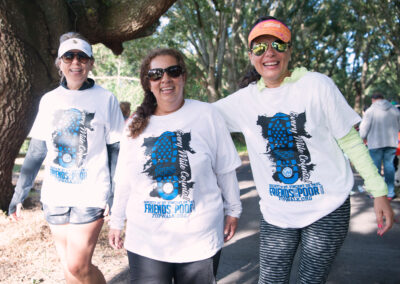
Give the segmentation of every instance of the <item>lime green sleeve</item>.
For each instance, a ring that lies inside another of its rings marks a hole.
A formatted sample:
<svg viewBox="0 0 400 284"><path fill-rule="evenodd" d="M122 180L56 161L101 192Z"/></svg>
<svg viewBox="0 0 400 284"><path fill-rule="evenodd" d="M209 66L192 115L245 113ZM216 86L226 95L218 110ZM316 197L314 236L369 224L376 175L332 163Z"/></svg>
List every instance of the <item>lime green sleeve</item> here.
<svg viewBox="0 0 400 284"><path fill-rule="evenodd" d="M353 128L352 128L348 134L342 138L337 140L339 146L348 157L357 171L364 180L365 188L369 193L376 197L387 195L388 191L387 185L382 177L379 173L370 156L368 150L364 144L358 132Z"/></svg>

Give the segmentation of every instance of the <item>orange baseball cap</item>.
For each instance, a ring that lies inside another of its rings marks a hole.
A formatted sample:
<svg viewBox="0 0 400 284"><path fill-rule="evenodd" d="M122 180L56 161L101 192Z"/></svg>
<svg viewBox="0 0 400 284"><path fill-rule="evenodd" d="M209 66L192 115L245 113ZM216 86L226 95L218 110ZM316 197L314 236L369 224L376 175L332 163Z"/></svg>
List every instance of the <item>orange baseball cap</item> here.
<svg viewBox="0 0 400 284"><path fill-rule="evenodd" d="M286 43L290 41L291 39L291 33L289 29L286 25L279 21L274 19L268 19L257 24L250 32L248 38L248 44L250 48L250 46L252 41L256 38L263 35L271 35L276 37Z"/></svg>

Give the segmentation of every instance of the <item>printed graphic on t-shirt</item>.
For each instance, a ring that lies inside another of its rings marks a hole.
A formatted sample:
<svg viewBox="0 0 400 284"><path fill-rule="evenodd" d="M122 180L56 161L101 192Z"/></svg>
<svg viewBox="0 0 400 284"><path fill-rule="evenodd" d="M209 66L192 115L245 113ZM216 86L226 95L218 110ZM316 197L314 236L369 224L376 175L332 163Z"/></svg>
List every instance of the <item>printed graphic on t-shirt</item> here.
<svg viewBox="0 0 400 284"><path fill-rule="evenodd" d="M311 156L303 137L308 138L312 138L305 129L306 117L305 113L296 113L292 112L288 115L283 113L277 113L272 117L262 116L258 116L257 125L261 125L262 135L268 142L266 148L266 153L274 168L273 179L286 185L270 185L269 191L271 196L277 196L280 200L291 201L302 201L311 200L314 195L324 194L323 188L321 184L311 182L310 177L315 165L311 163ZM299 185L292 185L298 181L300 181L307 184Z"/></svg>
<svg viewBox="0 0 400 284"><path fill-rule="evenodd" d="M55 125L55 129L52 133L52 140L57 156L53 161L56 166L51 166L50 170L50 174L60 182L77 184L82 182L87 176L87 172L85 168L82 168L86 160L88 148L87 139L87 130L93 131L91 124L95 114L73 108L65 110L60 110L56 112L53 118L53 125Z"/></svg>
<svg viewBox="0 0 400 284"><path fill-rule="evenodd" d="M194 154L196 152L190 147L191 135L178 130L174 132L168 131L164 132L161 136L145 138L143 145L145 148L145 155L149 158L144 166L144 171L154 182L154 187L150 194L151 197L161 198L159 201L145 201L144 213L152 214L153 218L166 218L187 217L194 209L194 203L191 192L193 188L194 183L191 179L191 169L187 152Z"/></svg>

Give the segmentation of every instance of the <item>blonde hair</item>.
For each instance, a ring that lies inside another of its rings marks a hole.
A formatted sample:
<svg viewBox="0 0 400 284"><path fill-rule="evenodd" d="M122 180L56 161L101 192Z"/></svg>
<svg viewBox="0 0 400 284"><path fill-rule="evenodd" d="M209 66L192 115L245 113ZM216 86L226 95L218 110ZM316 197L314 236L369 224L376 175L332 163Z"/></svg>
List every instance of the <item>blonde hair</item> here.
<svg viewBox="0 0 400 284"><path fill-rule="evenodd" d="M84 36L77 32L69 32L62 34L59 39L59 45L63 42L69 39L74 38L82 39L90 44L89 42ZM61 82L64 80L65 76L63 75L59 66L60 64L60 60L61 60L57 55L57 57L55 60L55 65L61 78L60 81ZM93 58L94 57L90 58L93 59Z"/></svg>

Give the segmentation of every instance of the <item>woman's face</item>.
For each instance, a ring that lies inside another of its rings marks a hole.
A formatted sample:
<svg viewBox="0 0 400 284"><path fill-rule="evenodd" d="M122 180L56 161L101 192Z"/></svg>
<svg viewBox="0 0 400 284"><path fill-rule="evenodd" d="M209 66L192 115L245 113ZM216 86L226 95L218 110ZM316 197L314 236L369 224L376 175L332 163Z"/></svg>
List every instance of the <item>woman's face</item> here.
<svg viewBox="0 0 400 284"><path fill-rule="evenodd" d="M278 38L269 35L265 35L257 38L253 41L253 45L259 43L268 43L268 48L266 52L259 56L257 56L251 52L249 52L249 57L252 64L263 79L266 86L272 88L279 87L285 77L289 76L288 66L291 56L291 49L289 48L284 52L279 52L271 47L271 43L278 39Z"/></svg>
<svg viewBox="0 0 400 284"><path fill-rule="evenodd" d="M94 60L92 59L85 63L79 61L77 56L75 55L71 63L65 63L62 58L59 61L59 67L66 79L68 88L72 90L78 90L87 79L88 77L89 71L91 71L93 67ZM70 50L70 52L80 52L80 50Z"/></svg>
<svg viewBox="0 0 400 284"><path fill-rule="evenodd" d="M155 111L155 115L164 115L173 112L177 110L183 105L184 99L183 92L184 94L185 77L185 73L175 78L167 74L165 71L161 78L161 79L153 81L149 80L151 93L153 93L157 101L157 107ZM167 55L159 55L152 59L150 63L150 69L160 68L164 69L178 64L177 60L173 56Z"/></svg>

